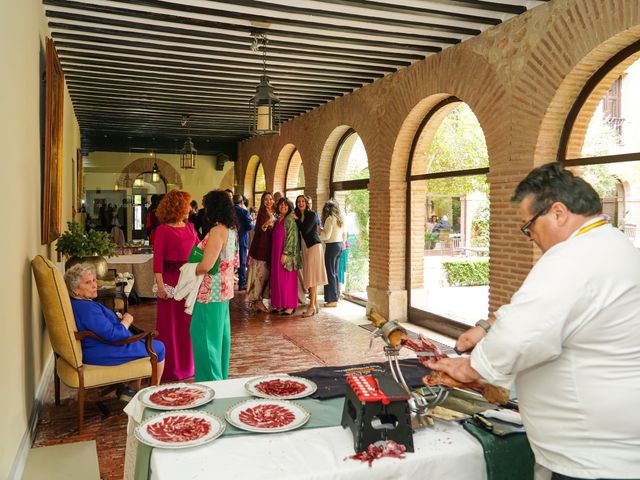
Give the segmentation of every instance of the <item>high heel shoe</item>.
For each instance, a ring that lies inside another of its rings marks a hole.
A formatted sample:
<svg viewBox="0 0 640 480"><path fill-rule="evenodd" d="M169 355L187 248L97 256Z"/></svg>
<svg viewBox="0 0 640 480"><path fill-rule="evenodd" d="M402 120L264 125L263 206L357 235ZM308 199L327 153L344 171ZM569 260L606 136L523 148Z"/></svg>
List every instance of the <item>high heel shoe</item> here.
<svg viewBox="0 0 640 480"><path fill-rule="evenodd" d="M305 310L305 311L302 315L303 318L308 318L313 316L317 313L315 307L310 311L308 310L310 309Z"/></svg>
<svg viewBox="0 0 640 480"><path fill-rule="evenodd" d="M314 305L314 308L315 314L318 314L320 310L320 309L319 305L315 304L317 305Z"/></svg>

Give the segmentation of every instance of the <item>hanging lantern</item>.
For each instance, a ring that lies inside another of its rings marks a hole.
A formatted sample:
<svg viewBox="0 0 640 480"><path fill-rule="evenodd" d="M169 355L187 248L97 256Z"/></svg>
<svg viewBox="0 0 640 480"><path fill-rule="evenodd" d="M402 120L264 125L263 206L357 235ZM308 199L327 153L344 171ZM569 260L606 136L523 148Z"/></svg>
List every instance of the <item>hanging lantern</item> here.
<svg viewBox="0 0 640 480"><path fill-rule="evenodd" d="M143 178L139 176L134 180L133 185L135 187L140 188L144 187L144 180Z"/></svg>
<svg viewBox="0 0 640 480"><path fill-rule="evenodd" d="M153 183L158 183L160 180L160 172L156 162L154 165L151 174L151 179Z"/></svg>
<svg viewBox="0 0 640 480"><path fill-rule="evenodd" d="M260 83L256 88L256 95L250 99L250 104L251 123L250 128L252 133L257 134L268 134L279 133L280 119L280 101L269 81L266 68L267 39L265 34L257 34L254 39L254 49L258 50L262 46L263 73L260 79Z"/></svg>
<svg viewBox="0 0 640 480"><path fill-rule="evenodd" d="M181 124L183 127L187 127L187 137L185 141L184 145L180 153L180 168L187 169L195 169L196 167L197 150L195 148L191 139L190 134L188 122L189 122L190 115L183 115L182 118Z"/></svg>

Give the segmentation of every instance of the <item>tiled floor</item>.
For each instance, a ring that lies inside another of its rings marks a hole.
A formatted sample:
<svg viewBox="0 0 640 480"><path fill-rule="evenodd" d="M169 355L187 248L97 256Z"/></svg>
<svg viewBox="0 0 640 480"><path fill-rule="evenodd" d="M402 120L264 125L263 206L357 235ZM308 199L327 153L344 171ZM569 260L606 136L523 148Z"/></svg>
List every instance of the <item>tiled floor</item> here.
<svg viewBox="0 0 640 480"><path fill-rule="evenodd" d="M353 364L384 360L382 340L375 340L369 351L370 333L357 325L367 323L364 308L341 301L337 308L322 309L320 314L305 319L300 316L286 317L251 312L244 302L244 294L237 294L230 304L232 336L230 378L268 373L298 371L316 366ZM82 435L78 435L76 391L63 386L61 391L62 405L56 408L53 398L53 385L51 385L37 428L34 447L64 443L92 440L96 441L102 479L121 479L123 475L124 453L127 417L122 411L124 404L111 394L103 400L112 412L107 418L103 418L96 405L98 389L89 392L85 410L85 430ZM129 307L138 326L146 330L155 328L155 302Z"/></svg>

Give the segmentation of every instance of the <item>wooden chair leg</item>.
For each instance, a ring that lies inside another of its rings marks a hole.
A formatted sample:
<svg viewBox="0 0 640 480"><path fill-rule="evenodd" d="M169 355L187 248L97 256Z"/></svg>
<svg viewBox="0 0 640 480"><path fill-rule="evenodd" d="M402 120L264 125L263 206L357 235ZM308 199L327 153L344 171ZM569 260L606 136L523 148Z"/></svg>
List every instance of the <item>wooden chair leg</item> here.
<svg viewBox="0 0 640 480"><path fill-rule="evenodd" d="M54 366L54 383L55 401L55 405L59 406L60 404L60 379Z"/></svg>
<svg viewBox="0 0 640 480"><path fill-rule="evenodd" d="M85 398L84 380L83 371L83 367L81 366L78 370L78 378L79 382L78 391L78 400L79 422L79 434L83 433L84 408Z"/></svg>
<svg viewBox="0 0 640 480"><path fill-rule="evenodd" d="M83 387L84 386L80 386L78 393L78 401L79 423L79 434L83 434L84 407L85 397L85 391Z"/></svg>

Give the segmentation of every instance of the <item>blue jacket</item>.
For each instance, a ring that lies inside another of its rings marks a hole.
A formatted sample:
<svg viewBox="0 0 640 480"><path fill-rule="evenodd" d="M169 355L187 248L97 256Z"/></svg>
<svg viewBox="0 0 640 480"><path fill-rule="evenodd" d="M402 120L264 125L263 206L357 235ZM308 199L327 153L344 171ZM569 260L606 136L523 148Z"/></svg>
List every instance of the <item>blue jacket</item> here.
<svg viewBox="0 0 640 480"><path fill-rule="evenodd" d="M249 231L253 230L255 224L252 220L249 211L239 205L234 205L235 210L239 229L238 233L239 247L241 248L248 249L249 243Z"/></svg>

